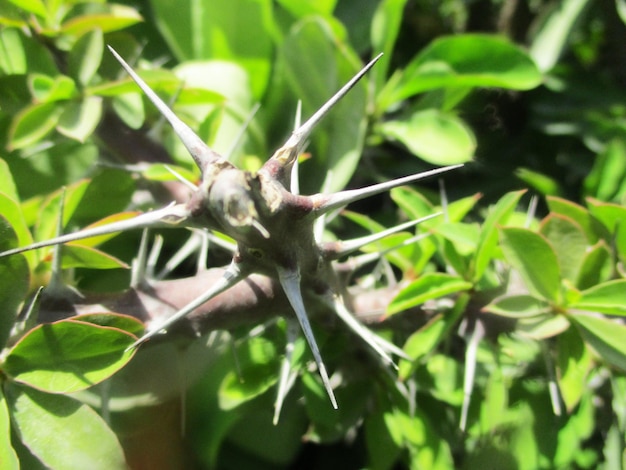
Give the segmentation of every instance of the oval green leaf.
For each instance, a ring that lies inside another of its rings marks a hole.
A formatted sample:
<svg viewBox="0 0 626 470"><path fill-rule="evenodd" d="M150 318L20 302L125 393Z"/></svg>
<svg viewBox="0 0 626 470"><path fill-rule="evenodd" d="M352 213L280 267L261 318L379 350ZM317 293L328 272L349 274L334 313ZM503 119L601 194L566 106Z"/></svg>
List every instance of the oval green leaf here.
<svg viewBox="0 0 626 470"><path fill-rule="evenodd" d="M626 371L626 343L623 338L626 338L626 326L614 320L585 314L577 314L568 316L579 329L581 335L590 346L604 359L611 364Z"/></svg>
<svg viewBox="0 0 626 470"><path fill-rule="evenodd" d="M561 302L559 265L556 253L546 238L527 229L519 228L502 228L500 231L502 252L512 268L518 271L532 295L556 303Z"/></svg>
<svg viewBox="0 0 626 470"><path fill-rule="evenodd" d="M125 351L137 338L121 329L100 326L73 320L64 320L55 323L39 325L22 338L11 350L5 360L4 371L15 381L52 393L69 393L85 389L106 379L120 369L133 357L135 351Z"/></svg>
<svg viewBox="0 0 626 470"><path fill-rule="evenodd" d="M497 299L483 308L483 310L497 315L512 318L524 318L531 317L550 312L551 308L550 304L543 299L539 299L529 295L512 295Z"/></svg>
<svg viewBox="0 0 626 470"><path fill-rule="evenodd" d="M413 154L430 163L441 166L467 162L472 159L476 146L476 140L471 130L457 117L449 113L434 109L414 113L406 120L394 120L383 123L380 127L380 132L389 139L397 140L407 147Z"/></svg>
<svg viewBox="0 0 626 470"><path fill-rule="evenodd" d="M592 311L613 315L626 316L626 280L620 279L599 284L581 292L579 299L569 307L576 309Z"/></svg>
<svg viewBox="0 0 626 470"><path fill-rule="evenodd" d="M102 115L102 98L95 96L87 97L80 101L73 102L68 104L61 115L56 129L62 134L72 139L83 142L92 134L99 123Z"/></svg>
<svg viewBox="0 0 626 470"><path fill-rule="evenodd" d="M0 388L0 461L2 464L2 468L6 470L20 470L20 463L11 443L11 434L10 429L11 425L9 413L6 400L3 392Z"/></svg>
<svg viewBox="0 0 626 470"><path fill-rule="evenodd" d="M71 470L106 470L127 468L123 451L116 436L97 413L87 406L66 396L49 394L15 384L8 384L7 389L7 399L13 422L23 443L47 468Z"/></svg>
<svg viewBox="0 0 626 470"><path fill-rule="evenodd" d="M63 110L63 106L54 102L30 105L23 110L13 119L9 132L9 141L8 148L12 150L24 148L36 144L54 129Z"/></svg>
<svg viewBox="0 0 626 470"><path fill-rule="evenodd" d="M401 74L397 82L390 81L392 89L382 94L385 104L385 108L416 94L432 89L448 87L495 87L518 90L526 90L534 88L541 84L542 76L532 59L520 48L506 39L501 37L479 34L467 34L440 38L435 40L416 57Z"/></svg>
<svg viewBox="0 0 626 470"><path fill-rule="evenodd" d="M473 285L456 276L443 273L426 273L400 291L387 308L387 314L391 315L422 304L427 301L455 293L465 291L471 289Z"/></svg>

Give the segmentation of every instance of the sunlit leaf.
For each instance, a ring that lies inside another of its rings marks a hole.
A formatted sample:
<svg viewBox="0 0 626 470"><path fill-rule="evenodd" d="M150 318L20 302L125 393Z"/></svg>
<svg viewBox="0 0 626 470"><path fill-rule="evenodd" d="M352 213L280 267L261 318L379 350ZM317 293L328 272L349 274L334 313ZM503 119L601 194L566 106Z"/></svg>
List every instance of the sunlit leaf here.
<svg viewBox="0 0 626 470"><path fill-rule="evenodd" d="M101 251L91 247L82 246L77 244L67 243L62 249L62 269L75 268L104 269L128 269L129 267L126 263L113 256L107 254Z"/></svg>
<svg viewBox="0 0 626 470"><path fill-rule="evenodd" d="M599 284L581 292L579 299L574 303L570 305L571 308L599 312L612 315L626 316L626 280L620 279Z"/></svg>
<svg viewBox="0 0 626 470"><path fill-rule="evenodd" d="M29 106L22 111L14 118L9 131L9 146L11 150L15 149L19 149L34 145L46 136L54 129L63 110L63 106L55 102L36 104Z"/></svg>
<svg viewBox="0 0 626 470"><path fill-rule="evenodd" d="M539 233L546 237L557 255L560 271L562 278L575 282L578 278L585 255L587 251L588 245L587 239L582 228L573 220L563 215L549 214L542 222L539 231Z"/></svg>
<svg viewBox="0 0 626 470"><path fill-rule="evenodd" d="M66 34L78 37L91 31L98 29L105 33L116 31L123 29L143 21L142 16L138 13L136 9L120 4L112 4L108 6L108 12L81 15L72 18L62 24L61 31Z"/></svg>
<svg viewBox="0 0 626 470"><path fill-rule="evenodd" d="M520 90L532 89L540 84L542 79L541 74L532 60L523 50L502 37L477 34L465 34L454 36L442 37L434 40L414 58L404 71L399 72L399 80L390 80L388 85L379 97L384 109L391 105L418 93L438 88L451 87L496 87Z"/></svg>
<svg viewBox="0 0 626 470"><path fill-rule="evenodd" d="M586 388L586 378L591 366L591 357L578 331L574 328L570 328L557 336L557 350L558 354L556 364L558 375L558 380L561 396L569 412L578 404Z"/></svg>
<svg viewBox="0 0 626 470"><path fill-rule="evenodd" d="M63 135L83 143L94 131L99 123L102 116L102 98L93 96L87 97L80 101L76 101L68 104L61 115L56 129Z"/></svg>
<svg viewBox="0 0 626 470"><path fill-rule="evenodd" d="M392 301L387 308L387 314L390 315L422 304L427 301L455 293L465 291L472 288L472 284L457 276L441 273L426 273L401 290Z"/></svg>
<svg viewBox="0 0 626 470"><path fill-rule="evenodd" d="M483 308L483 310L500 316L515 318L531 317L550 312L552 308L549 303L542 299L527 295L512 295L503 297L495 300Z"/></svg>
<svg viewBox="0 0 626 470"><path fill-rule="evenodd" d="M10 431L11 423L6 400L3 392L0 388L0 462L2 462L3 469L10 470L20 470L20 463L11 443L11 435Z"/></svg>
<svg viewBox="0 0 626 470"><path fill-rule="evenodd" d="M532 295L557 303L561 302L559 265L556 253L546 238L539 234L523 228L502 228L500 232L502 249L505 257L510 264L520 275Z"/></svg>
<svg viewBox="0 0 626 470"><path fill-rule="evenodd" d="M460 119L451 114L432 109L415 113L406 120L390 120L381 125L380 132L389 139L397 140L407 147L413 154L430 163L442 166L470 161L474 154L476 143L473 133Z"/></svg>
<svg viewBox="0 0 626 470"><path fill-rule="evenodd" d="M604 359L609 363L623 370L626 370L626 342L623 341L626 336L626 326L614 320L580 313L568 316L577 326L584 340Z"/></svg>
<svg viewBox="0 0 626 470"><path fill-rule="evenodd" d="M483 275L489 263L496 257L498 236L497 231L497 225L504 224L509 216L514 210L525 191L511 192L502 197L495 205L491 207L482 225L475 256L474 267L474 281L478 282Z"/></svg>
<svg viewBox="0 0 626 470"><path fill-rule="evenodd" d="M9 351L4 364L4 371L15 381L52 393L69 393L85 389L106 379L122 367L132 358L134 351L125 351L137 338L121 329L95 325L73 320L65 320L49 324L42 324L31 330Z"/></svg>
<svg viewBox="0 0 626 470"><path fill-rule="evenodd" d="M81 85L85 86L90 83L99 67L102 60L104 49L104 41L101 29L94 29L81 36L75 44L70 52L68 66L70 75L74 77Z"/></svg>
<svg viewBox="0 0 626 470"><path fill-rule="evenodd" d="M69 470L106 470L126 468L124 454L116 436L97 413L87 406L69 397L45 393L15 384L8 384L7 389L7 400L13 423L22 442L47 468L61 468Z"/></svg>

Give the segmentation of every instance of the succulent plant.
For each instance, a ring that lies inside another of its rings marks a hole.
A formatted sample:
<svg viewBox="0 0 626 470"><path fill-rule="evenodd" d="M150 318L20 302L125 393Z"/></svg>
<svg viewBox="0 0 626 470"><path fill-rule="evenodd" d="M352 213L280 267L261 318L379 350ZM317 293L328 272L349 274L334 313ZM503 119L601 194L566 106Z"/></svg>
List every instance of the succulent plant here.
<svg viewBox="0 0 626 470"><path fill-rule="evenodd" d="M302 125L297 127L287 141L255 174L241 170L210 148L180 119L167 106L114 50L109 49L170 124L193 158L201 173L199 185L184 181L192 193L187 203L173 203L161 209L139 215L133 218L79 231L0 253L3 257L34 249L127 230L145 228L181 227L220 232L234 239L232 262L205 289L203 293L169 317L152 319L145 332L130 348L136 347L168 328L226 290L236 289L238 284L259 274L279 284L294 312L311 350L328 396L335 409L338 405L305 309L305 297L312 295L335 312L348 327L365 341L386 364L394 365L392 355L403 355L402 350L374 333L356 319L349 311L343 299L345 288L335 269L336 261L366 245L396 232L407 229L439 214L407 222L379 233L351 240L328 242L321 241L326 215L351 203L379 193L457 168L462 165L453 165L403 177L363 188L325 194L299 195L297 162L310 134L315 126L379 59L380 55L369 63ZM287 388L289 351L279 385L276 420ZM289 320L288 351L296 333L293 320ZM135 273L134 284L142 283L142 275Z"/></svg>

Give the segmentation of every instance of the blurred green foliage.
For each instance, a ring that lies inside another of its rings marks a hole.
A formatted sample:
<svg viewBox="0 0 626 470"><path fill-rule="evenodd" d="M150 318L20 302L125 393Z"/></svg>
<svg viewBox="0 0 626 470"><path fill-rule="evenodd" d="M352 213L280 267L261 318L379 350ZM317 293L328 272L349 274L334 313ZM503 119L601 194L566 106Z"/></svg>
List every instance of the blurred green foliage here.
<svg viewBox="0 0 626 470"><path fill-rule="evenodd" d="M422 224L430 236L385 253L386 266L402 281L401 290L389 304L380 333L402 346L408 358L400 360L398 375L373 364L347 334L316 333L337 383L338 412L331 409L302 339L297 340L293 363L299 379L284 405L279 425L272 425L272 407L287 327L281 319L257 336L244 329L232 332L231 353L223 336L204 338L187 350L165 343L136 355L125 351L142 327L136 320L121 315L81 316L36 326L37 288L67 298L74 290L120 291L130 284L127 268L138 248L138 235L106 236L65 247L58 272L51 248L0 259L0 338L3 344L0 407L0 460L3 468L360 468L383 469L514 468L623 468L626 443L626 279L626 177L626 7L623 1L369 0L239 0L145 1L0 0L0 252L95 223L107 223L162 204L157 188L176 179L163 165L167 164L192 181L199 172L180 143L104 47L111 44L205 141L240 167L255 171L290 134L299 100L308 117L370 58L383 51L384 57L315 130L302 165L302 192L332 191L414 173L435 166L470 161L463 169L445 176L445 191L433 185L398 189L345 212L330 225L336 238L364 233L443 210L445 215ZM363 249L370 252L387 251L414 236L403 232ZM364 289L384 283L373 268L357 279ZM162 235L170 252L185 242L185 232ZM239 138L256 102L262 105ZM190 386L188 399L171 398ZM187 416L184 436L180 431L180 414Z"/></svg>

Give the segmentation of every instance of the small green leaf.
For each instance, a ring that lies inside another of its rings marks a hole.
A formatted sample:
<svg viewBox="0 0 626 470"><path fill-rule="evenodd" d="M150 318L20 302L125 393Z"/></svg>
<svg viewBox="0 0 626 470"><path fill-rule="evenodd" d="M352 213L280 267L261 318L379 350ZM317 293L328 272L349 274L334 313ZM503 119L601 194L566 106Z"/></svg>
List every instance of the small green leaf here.
<svg viewBox="0 0 626 470"><path fill-rule="evenodd" d="M145 118L145 112L143 100L141 94L137 92L116 95L113 100L113 108L117 114L122 120L126 124L133 129L138 129L143 125Z"/></svg>
<svg viewBox="0 0 626 470"><path fill-rule="evenodd" d="M14 202L19 203L20 199L17 190L17 188L9 167L7 163L4 159L0 158L0 184L1 192L10 200ZM4 213L1 210L0 213Z"/></svg>
<svg viewBox="0 0 626 470"><path fill-rule="evenodd" d="M23 110L13 119L9 132L9 149L12 150L33 146L50 133L54 129L63 110L63 106L54 102L49 103L35 104L27 107Z"/></svg>
<svg viewBox="0 0 626 470"><path fill-rule="evenodd" d="M539 193L545 196L551 195L552 196L556 196L562 194L563 192L562 188L557 180L546 175L529 169L520 167L515 171L515 175L528 185Z"/></svg>
<svg viewBox="0 0 626 470"><path fill-rule="evenodd" d="M33 239L24 219L22 212L18 203L10 199L4 194L0 192L0 236L0 245L5 250L31 244ZM34 253L27 252L22 254L28 262L30 267L33 269L36 263L36 258ZM17 237L16 241L13 237Z"/></svg>
<svg viewBox="0 0 626 470"><path fill-rule="evenodd" d="M62 247L62 269L75 268L104 269L128 269L129 267L126 263L117 258L94 248L81 245L74 243L68 243Z"/></svg>
<svg viewBox="0 0 626 470"><path fill-rule="evenodd" d="M52 393L69 393L85 389L108 378L127 363L134 356L134 351L125 351L136 339L133 335L116 328L104 327L73 320L65 320L54 323L39 325L22 338L10 351L5 360L4 371L15 381Z"/></svg>
<svg viewBox="0 0 626 470"><path fill-rule="evenodd" d="M568 307L576 309L592 311L613 315L626 316L626 280L620 279L596 285L582 292L578 300Z"/></svg>
<svg viewBox="0 0 626 470"><path fill-rule="evenodd" d="M613 269L613 265L610 251L604 241L601 240L587 250L583 258L578 278L575 285L581 289L585 289L609 280Z"/></svg>
<svg viewBox="0 0 626 470"><path fill-rule="evenodd" d="M490 210L483 223L474 260L474 282L478 282L483 275L488 265L496 256L496 251L498 238L497 229L497 225L503 224L516 207L521 197L525 191L518 191L508 193L499 200Z"/></svg>
<svg viewBox="0 0 626 470"><path fill-rule="evenodd" d="M93 133L100 121L102 114L102 99L98 96L87 97L80 101L76 101L68 104L61 115L56 129L63 135L83 143Z"/></svg>
<svg viewBox="0 0 626 470"><path fill-rule="evenodd" d="M107 225L114 222L131 219L140 214L140 212L124 212L111 215L89 225L84 227L84 229L89 229L94 227ZM95 237L92 237L75 242L75 244L85 247L95 247L117 236L120 233L112 233Z"/></svg>
<svg viewBox="0 0 626 470"><path fill-rule="evenodd" d="M4 470L20 470L20 463L11 443L11 434L10 430L11 426L10 418L6 400L2 389L0 387L0 461Z"/></svg>
<svg viewBox="0 0 626 470"><path fill-rule="evenodd" d="M384 54L378 62L372 72L372 80L375 85L375 90L381 90L386 80L396 39L399 33L405 6L408 0L383 0L379 4L372 20L370 33L372 50L377 54L382 52Z"/></svg>
<svg viewBox="0 0 626 470"><path fill-rule="evenodd" d="M29 290L30 278L29 266L24 256L20 254L9 257L0 258L0 350L4 347L9 338L20 310L20 308ZM17 238L13 229L8 223L5 218L0 215L0 251L8 250L17 246Z"/></svg>
<svg viewBox="0 0 626 470"><path fill-rule="evenodd" d="M626 338L626 326L614 320L580 313L569 315L570 320L575 323L586 342L604 359L611 364L623 370L626 370L626 343L623 338Z"/></svg>
<svg viewBox="0 0 626 470"><path fill-rule="evenodd" d="M83 86L87 86L91 82L99 67L102 60L104 49L104 41L101 29L94 29L81 36L71 49L69 56L69 61L68 66L70 75L79 83Z"/></svg>
<svg viewBox="0 0 626 470"><path fill-rule="evenodd" d="M472 284L457 276L441 273L427 273L422 276L408 285L399 292L389 305L387 309L387 314L390 315L422 304L427 301L455 293L465 291L472 288Z"/></svg>
<svg viewBox="0 0 626 470"><path fill-rule="evenodd" d="M597 223L594 224L594 222L588 211L583 207L568 200L552 196L548 196L546 199L549 210L553 213L562 215L575 221L584 231L590 243L594 243L598 240L597 229Z"/></svg>
<svg viewBox="0 0 626 470"><path fill-rule="evenodd" d="M0 31L0 43L3 47L0 48L0 70L9 75L13 75L39 73L51 76L55 76L59 73L51 53L48 48L31 36L27 36L21 29L9 27L3 27Z"/></svg>
<svg viewBox="0 0 626 470"><path fill-rule="evenodd" d="M74 81L69 77L62 75L58 75L54 77L38 74L31 74L28 78L28 84L35 101L39 103L45 103L66 100L76 96L76 87Z"/></svg>
<svg viewBox="0 0 626 470"><path fill-rule="evenodd" d="M475 138L471 130L458 118L452 114L433 109L413 113L408 120L394 120L383 123L380 128L380 132L389 139L397 140L406 146L413 154L430 163L443 166L470 161L473 156L476 146Z"/></svg>
<svg viewBox="0 0 626 470"><path fill-rule="evenodd" d="M90 313L75 316L71 318L74 321L84 322L99 326L114 328L125 331L136 336L144 331L144 324L136 318L128 315L113 313Z"/></svg>
<svg viewBox="0 0 626 470"><path fill-rule="evenodd" d="M221 409L226 410L231 410L253 399L262 394L275 385L278 379L277 372L277 364L265 364L255 365L242 369L240 373L236 371L230 371L224 378L219 389L219 404Z"/></svg>
<svg viewBox="0 0 626 470"><path fill-rule="evenodd" d="M71 470L106 470L127 468L123 451L114 433L97 413L87 406L75 400L65 396L49 394L15 384L10 384L6 387L10 413L18 435L23 443L47 468Z"/></svg>
<svg viewBox="0 0 626 470"><path fill-rule="evenodd" d="M500 316L515 318L523 318L536 316L542 314L549 313L552 309L549 303L544 300L528 295L509 295L495 300L483 308L483 310Z"/></svg>
<svg viewBox="0 0 626 470"><path fill-rule="evenodd" d="M438 88L451 87L495 87L519 90L529 90L541 84L542 76L531 58L520 48L502 37L479 34L466 34L439 38L435 40L415 57L403 72L399 73L399 80L390 80L378 99L383 101L383 109L418 93Z"/></svg>
<svg viewBox="0 0 626 470"><path fill-rule="evenodd" d="M587 239L583 230L575 221L565 216L554 214L549 214L542 222L539 231L539 233L547 238L556 253L558 259L561 277L570 281L575 282L579 275L585 254L586 254L588 247Z"/></svg>
<svg viewBox="0 0 626 470"><path fill-rule="evenodd" d="M413 359L411 361L401 360L399 367L399 377L403 380L407 379L414 371L424 356L431 353L446 336L464 312L470 297L466 294L462 294L456 302L453 308L446 312L435 315L428 323L409 337L403 348L406 354Z"/></svg>
<svg viewBox="0 0 626 470"><path fill-rule="evenodd" d="M530 317L520 319L517 324L517 332L526 337L536 340L542 340L554 337L560 334L568 328L570 324L564 315L556 315L552 313Z"/></svg>
<svg viewBox="0 0 626 470"><path fill-rule="evenodd" d="M8 0L12 3L21 9L38 16L42 18L46 18L48 13L46 6L42 0Z"/></svg>
<svg viewBox="0 0 626 470"><path fill-rule="evenodd" d="M570 413L579 402L586 388L586 378L591 366L591 357L578 331L574 328L570 328L557 336L557 349L558 353L557 360L558 382L561 395L568 411Z"/></svg>
<svg viewBox="0 0 626 470"><path fill-rule="evenodd" d="M63 23L61 27L61 32L68 35L78 37L94 30L98 29L105 33L121 30L143 21L142 16L138 13L136 9L120 4L111 4L106 6L108 11L104 11L101 13L87 14L74 17Z"/></svg>
<svg viewBox="0 0 626 470"><path fill-rule="evenodd" d="M501 228L500 233L502 250L506 259L521 276L530 292L534 296L546 299L557 304L561 302L560 281L560 274L557 256L554 250L546 238L527 229L519 228Z"/></svg>

